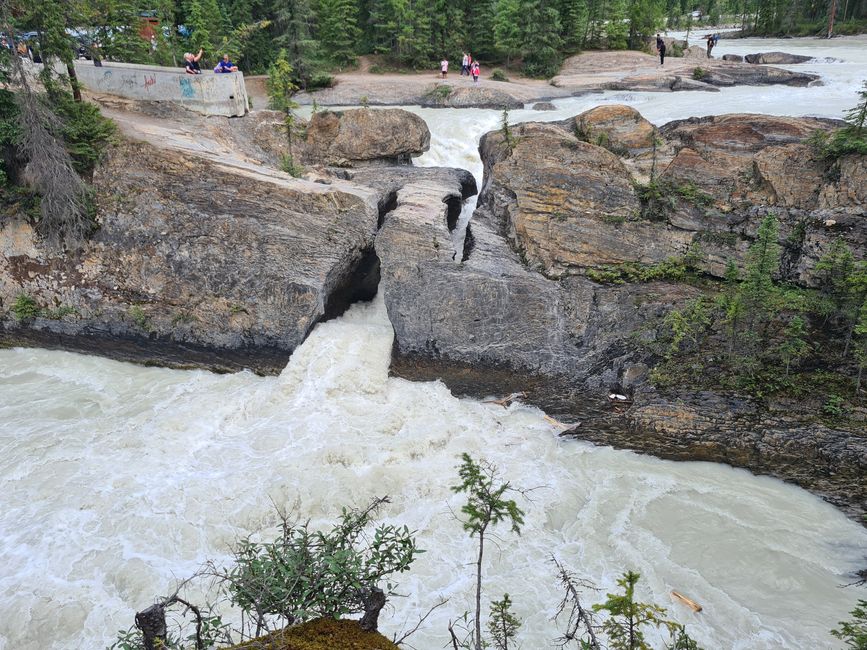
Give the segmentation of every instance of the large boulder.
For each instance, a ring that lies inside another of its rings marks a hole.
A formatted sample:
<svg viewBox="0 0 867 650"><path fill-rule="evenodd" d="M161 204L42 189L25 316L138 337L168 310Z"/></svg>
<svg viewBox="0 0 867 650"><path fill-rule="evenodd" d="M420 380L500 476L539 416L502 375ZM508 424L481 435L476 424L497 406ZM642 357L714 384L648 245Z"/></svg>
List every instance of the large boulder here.
<svg viewBox="0 0 867 650"><path fill-rule="evenodd" d="M421 98L420 102L421 106L447 108L464 108L521 109L525 103L502 89L475 84L464 86L456 86L445 83L432 85Z"/></svg>
<svg viewBox="0 0 867 650"><path fill-rule="evenodd" d="M744 61L744 57L740 55L736 54L729 53L723 55L722 58L723 61L734 62L740 63Z"/></svg>
<svg viewBox="0 0 867 650"><path fill-rule="evenodd" d="M573 274L583 268L631 261L647 263L658 262L676 253L685 251L687 242L676 232L667 233L667 237L652 236L659 227L639 218L641 207L630 173L618 157L606 149L583 141L559 126L551 124L525 124L514 128L512 143L500 131L489 133L482 138L480 149L485 165L485 178L480 204L488 208L500 232L504 233L529 266L551 277Z"/></svg>
<svg viewBox="0 0 867 650"><path fill-rule="evenodd" d="M813 57L802 55L798 55L775 51L775 52L760 53L748 54L743 57L747 63L756 64L787 65L803 63L812 60Z"/></svg>
<svg viewBox="0 0 867 650"><path fill-rule="evenodd" d="M404 164L428 150L430 142L430 132L424 120L416 115L401 109L366 109L323 111L314 114L307 125L304 146L303 160L308 163L335 166L356 166L364 164Z"/></svg>
<svg viewBox="0 0 867 650"><path fill-rule="evenodd" d="M631 106L615 105L603 105L582 113L573 119L576 132L589 142L599 144L616 153L622 153L634 156L652 150L655 127Z"/></svg>

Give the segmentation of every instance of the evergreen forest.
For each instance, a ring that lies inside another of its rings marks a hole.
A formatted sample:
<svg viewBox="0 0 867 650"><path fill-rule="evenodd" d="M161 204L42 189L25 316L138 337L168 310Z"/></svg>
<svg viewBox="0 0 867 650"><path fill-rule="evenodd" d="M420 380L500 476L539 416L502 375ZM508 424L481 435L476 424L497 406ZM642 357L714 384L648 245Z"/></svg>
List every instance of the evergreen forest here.
<svg viewBox="0 0 867 650"><path fill-rule="evenodd" d="M422 3L416 0L76 0L31 3L7 0L15 19L13 28L23 32L65 34L70 47L101 58L167 65L183 65L183 52L203 50L203 62L213 64L226 52L246 73L265 73L283 50L302 88L329 84L329 72L355 66L360 55L378 55L372 70L431 69L443 57L455 62L465 51L484 63L519 67L527 75L544 78L554 75L565 56L587 49L645 49L656 32L668 29L697 29L720 24L741 27L745 32L763 35L825 35L833 13L835 34L862 32L867 26L867 0L678 0L434 0ZM140 38L143 24L150 38Z"/></svg>

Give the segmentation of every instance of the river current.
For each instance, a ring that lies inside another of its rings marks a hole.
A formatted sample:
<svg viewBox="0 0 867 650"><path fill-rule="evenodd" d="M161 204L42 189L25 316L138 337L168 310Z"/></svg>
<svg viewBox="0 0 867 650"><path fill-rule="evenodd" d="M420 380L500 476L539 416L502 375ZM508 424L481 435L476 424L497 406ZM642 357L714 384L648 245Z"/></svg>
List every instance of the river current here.
<svg viewBox="0 0 867 650"><path fill-rule="evenodd" d="M416 529L424 553L405 577L381 622L387 636L411 626L440 597L450 598L409 641L421 650L444 647L447 622L471 608L473 545L454 518L462 500L450 492L460 452L494 461L510 481L532 490L521 537L503 531L489 551L484 588L488 601L508 591L523 622L520 639L526 650L552 647L558 632L552 618L561 597L549 558L553 555L601 589L586 594L587 602L599 602L626 568L642 573L637 597L664 605L706 649L841 648L828 633L866 590L839 587L866 563L867 531L829 505L797 487L718 464L673 462L557 438L558 431L537 409L455 398L442 383L415 383L387 377L392 331L380 296L315 329L278 377L148 368L69 353L29 349L0 350L0 650L103 649L143 609L210 558L227 561L232 543L248 534L270 535L276 520L272 501L323 527L334 520L343 505L361 505L375 495L391 495L383 519ZM816 88L742 87L715 93L612 93L555 101L556 112L512 111L511 121L562 119L604 102L629 103L657 124L692 115L739 112L841 117L867 73L867 39L721 41L714 54L777 50L810 53L824 60L797 67L822 74L826 86ZM432 148L417 164L459 166L482 175L476 147L480 134L498 126L501 114L483 110L415 110L432 128ZM674 588L704 605L699 615L670 600Z"/></svg>

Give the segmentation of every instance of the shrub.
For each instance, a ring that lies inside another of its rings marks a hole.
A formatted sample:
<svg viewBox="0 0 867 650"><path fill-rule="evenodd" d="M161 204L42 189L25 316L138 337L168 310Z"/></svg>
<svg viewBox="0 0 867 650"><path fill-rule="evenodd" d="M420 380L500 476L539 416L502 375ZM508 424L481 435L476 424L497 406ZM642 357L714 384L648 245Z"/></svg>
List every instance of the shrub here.
<svg viewBox="0 0 867 650"><path fill-rule="evenodd" d="M494 81L506 82L510 81L509 80L504 71L499 68L494 68L490 75L490 79Z"/></svg>
<svg viewBox="0 0 867 650"><path fill-rule="evenodd" d="M389 501L380 497L363 509L343 509L339 522L327 532L312 530L308 522L297 524L282 516L281 535L271 542L242 541L235 553L235 566L218 576L225 582L232 602L257 621L257 627L265 627L266 616L276 616L289 625L323 617L339 618L347 615L364 612L367 619L376 592L383 596L374 614L385 604L385 596L392 594L394 585L387 583L385 594L379 587L381 581L408 570L421 551L416 545L414 533L406 527L378 524L371 536L369 530L380 507ZM375 616L371 627L365 629L376 629Z"/></svg>
<svg viewBox="0 0 867 650"><path fill-rule="evenodd" d="M692 78L696 80L702 80L708 75L708 71L700 67L697 67L693 69Z"/></svg>
<svg viewBox="0 0 867 650"><path fill-rule="evenodd" d="M33 319L39 315L40 311L34 298L25 293L20 293L13 304L12 312L17 320L21 321Z"/></svg>
<svg viewBox="0 0 867 650"><path fill-rule="evenodd" d="M300 177L305 173L305 168L301 165L294 161L294 157L288 154L284 154L281 158L280 165L281 170L296 178Z"/></svg>

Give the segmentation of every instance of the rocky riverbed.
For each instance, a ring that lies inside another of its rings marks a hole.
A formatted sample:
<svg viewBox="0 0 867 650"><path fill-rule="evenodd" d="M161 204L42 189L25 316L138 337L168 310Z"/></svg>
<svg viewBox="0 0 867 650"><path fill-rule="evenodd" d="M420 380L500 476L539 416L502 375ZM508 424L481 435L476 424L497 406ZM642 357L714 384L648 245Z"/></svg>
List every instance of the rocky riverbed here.
<svg viewBox="0 0 867 650"><path fill-rule="evenodd" d="M260 112L225 137L235 157L182 150L127 140L115 146L96 174L99 231L84 249L66 255L43 248L23 214L3 221L0 276L4 343L69 348L161 365L276 373L315 325L382 290L395 335L391 372L412 379L442 379L454 392L478 396L516 392L572 427L569 435L671 458L725 462L792 481L826 497L854 516L865 514L867 438L855 431L830 428L791 404L762 405L738 395L681 389L661 393L646 380L655 359L637 342L662 315L696 295L693 286L669 282L611 285L596 283L587 271L625 262L651 264L686 253L699 242L708 252L701 271L721 277L727 258L741 262L762 217L773 210L780 220L784 279L807 286L815 283L815 265L833 236L842 236L860 257L864 253L865 160L849 156L832 176L803 141L814 131L835 126L828 120L737 115L676 121L657 131L629 107L606 106L554 124L528 124L487 134L479 145L486 170L477 208L460 251L451 245L462 200L477 192L472 176L462 170L417 168L404 164L428 147L429 133L421 120L401 110L315 114L290 153L309 165L304 179L294 179L272 168L287 152L279 116ZM649 219L637 187L652 174L693 194L680 196L661 214ZM36 318L18 318L14 306L23 294L39 308ZM611 391L627 396L626 404L610 403Z"/></svg>

